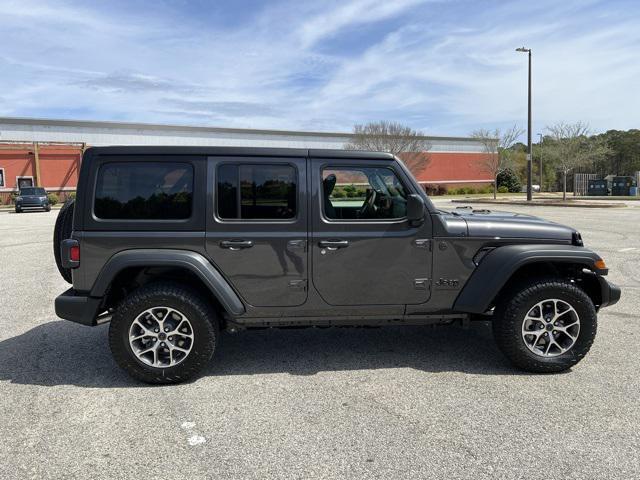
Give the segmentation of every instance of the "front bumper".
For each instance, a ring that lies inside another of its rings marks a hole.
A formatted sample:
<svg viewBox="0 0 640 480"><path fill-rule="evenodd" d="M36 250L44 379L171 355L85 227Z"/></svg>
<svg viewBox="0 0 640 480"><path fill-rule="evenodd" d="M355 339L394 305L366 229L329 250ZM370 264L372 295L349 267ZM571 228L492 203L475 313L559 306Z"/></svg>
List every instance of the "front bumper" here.
<svg viewBox="0 0 640 480"><path fill-rule="evenodd" d="M57 316L64 319L87 326L96 326L98 323L97 319L100 312L100 306L102 302L101 298L92 297L80 294L71 288L55 298L55 311Z"/></svg>
<svg viewBox="0 0 640 480"><path fill-rule="evenodd" d="M601 299L600 308L612 305L618 302L621 296L621 289L616 285L610 282L605 278L601 276L597 276L600 285Z"/></svg>
<svg viewBox="0 0 640 480"><path fill-rule="evenodd" d="M17 208L28 209L35 208L39 208L46 209L50 206L48 202L27 202L23 201L21 202L17 202L16 205Z"/></svg>

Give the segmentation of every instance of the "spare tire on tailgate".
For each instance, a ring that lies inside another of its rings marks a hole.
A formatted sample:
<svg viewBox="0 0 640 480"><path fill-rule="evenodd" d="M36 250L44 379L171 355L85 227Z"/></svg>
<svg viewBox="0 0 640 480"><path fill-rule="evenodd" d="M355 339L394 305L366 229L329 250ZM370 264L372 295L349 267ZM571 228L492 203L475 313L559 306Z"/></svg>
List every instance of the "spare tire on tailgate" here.
<svg viewBox="0 0 640 480"><path fill-rule="evenodd" d="M61 261L61 250L60 248L62 241L71 237L73 222L74 206L75 200L71 199L66 202L61 209L57 217L54 230L53 245L55 259L57 267L64 280L71 284L72 282L71 269L63 267Z"/></svg>

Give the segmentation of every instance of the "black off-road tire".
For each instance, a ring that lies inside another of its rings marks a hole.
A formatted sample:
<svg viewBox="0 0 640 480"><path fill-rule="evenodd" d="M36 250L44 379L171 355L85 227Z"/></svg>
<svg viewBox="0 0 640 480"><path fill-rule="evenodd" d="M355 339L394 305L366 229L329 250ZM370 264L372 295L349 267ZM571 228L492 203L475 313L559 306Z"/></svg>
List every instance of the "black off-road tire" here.
<svg viewBox="0 0 640 480"><path fill-rule="evenodd" d="M22 209L18 207L15 207L15 213L22 213Z"/></svg>
<svg viewBox="0 0 640 480"><path fill-rule="evenodd" d="M54 229L53 244L54 255L57 267L61 275L67 283L72 283L71 269L63 267L61 261L61 253L60 246L62 241L71 237L73 225L73 220L75 200L71 199L66 202L58 213Z"/></svg>
<svg viewBox="0 0 640 480"><path fill-rule="evenodd" d="M595 338L597 327L597 315L593 302L585 292L573 283L562 279L537 279L528 284L521 285L510 290L499 300L494 313L493 326L493 334L499 348L506 357L516 366L523 370L536 373L554 373L564 371L574 366L588 353ZM578 337L572 347L567 351L557 356L545 357L533 353L527 346L522 336L522 326L528 312L538 303L547 299L556 299L563 300L573 307L579 316L580 326Z"/></svg>
<svg viewBox="0 0 640 480"><path fill-rule="evenodd" d="M199 293L192 289L173 282L159 282L146 285L134 291L119 304L111 321L109 331L109 344L114 358L120 367L135 379L152 384L168 384L182 382L201 372L206 366L214 353L219 335L218 316L212 305L203 298ZM185 315L191 324L193 331L193 345L188 355L181 363L163 368L155 367L146 364L136 357L129 342L129 332L132 324L139 314L150 308L160 306L174 308Z"/></svg>

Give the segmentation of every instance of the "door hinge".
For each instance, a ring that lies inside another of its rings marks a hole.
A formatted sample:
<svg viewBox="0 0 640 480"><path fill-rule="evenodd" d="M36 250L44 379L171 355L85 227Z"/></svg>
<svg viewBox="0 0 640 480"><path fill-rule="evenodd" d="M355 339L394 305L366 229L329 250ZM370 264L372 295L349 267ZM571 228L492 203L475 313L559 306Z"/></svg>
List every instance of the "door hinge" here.
<svg viewBox="0 0 640 480"><path fill-rule="evenodd" d="M430 249L430 243L431 245L430 239L415 239L414 241L414 245L418 248Z"/></svg>
<svg viewBox="0 0 640 480"><path fill-rule="evenodd" d="M297 280L290 280L288 283L288 287L293 290L302 291L306 290L307 281L303 279L299 279Z"/></svg>
<svg viewBox="0 0 640 480"><path fill-rule="evenodd" d="M429 279L423 278L417 278L419 279L414 279L414 288L418 290L427 290L429 286Z"/></svg>

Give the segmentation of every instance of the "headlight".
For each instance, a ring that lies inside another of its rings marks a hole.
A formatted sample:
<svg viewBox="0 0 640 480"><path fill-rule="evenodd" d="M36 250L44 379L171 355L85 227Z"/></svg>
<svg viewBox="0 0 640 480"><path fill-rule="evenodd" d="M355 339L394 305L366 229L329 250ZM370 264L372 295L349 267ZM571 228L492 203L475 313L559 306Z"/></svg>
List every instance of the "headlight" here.
<svg viewBox="0 0 640 480"><path fill-rule="evenodd" d="M43 197L41 197L40 200L44 202L45 201L47 201L47 197L45 196Z"/></svg>
<svg viewBox="0 0 640 480"><path fill-rule="evenodd" d="M16 196L16 201L19 202L20 202L24 199L20 196L18 196L17 198Z"/></svg>

